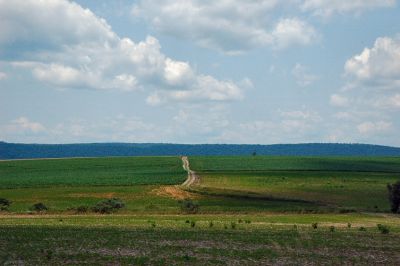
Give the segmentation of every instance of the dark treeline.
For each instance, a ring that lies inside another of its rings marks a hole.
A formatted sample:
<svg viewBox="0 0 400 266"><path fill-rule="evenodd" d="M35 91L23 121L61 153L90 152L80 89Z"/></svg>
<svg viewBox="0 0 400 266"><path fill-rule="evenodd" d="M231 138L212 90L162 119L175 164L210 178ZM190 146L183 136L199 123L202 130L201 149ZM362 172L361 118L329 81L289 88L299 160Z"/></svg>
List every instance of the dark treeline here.
<svg viewBox="0 0 400 266"><path fill-rule="evenodd" d="M285 144L263 145L247 145L225 144L199 144L195 145L181 144L140 144L118 143L69 144L17 144L0 142L0 159L50 158L77 157L94 157L117 156L136 156L191 155L277 155L300 156L400 156L400 148L386 146L362 144Z"/></svg>

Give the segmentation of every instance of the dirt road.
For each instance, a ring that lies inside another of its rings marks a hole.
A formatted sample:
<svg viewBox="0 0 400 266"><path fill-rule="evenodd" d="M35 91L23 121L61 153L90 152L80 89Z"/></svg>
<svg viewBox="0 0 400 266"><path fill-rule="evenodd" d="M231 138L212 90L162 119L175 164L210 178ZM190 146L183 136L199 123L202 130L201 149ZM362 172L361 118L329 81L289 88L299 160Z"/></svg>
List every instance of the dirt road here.
<svg viewBox="0 0 400 266"><path fill-rule="evenodd" d="M187 156L182 156L183 168L188 172L188 176L184 183L183 182L182 186L187 187L189 187L199 182L199 178L194 171L190 170L190 168L189 161Z"/></svg>

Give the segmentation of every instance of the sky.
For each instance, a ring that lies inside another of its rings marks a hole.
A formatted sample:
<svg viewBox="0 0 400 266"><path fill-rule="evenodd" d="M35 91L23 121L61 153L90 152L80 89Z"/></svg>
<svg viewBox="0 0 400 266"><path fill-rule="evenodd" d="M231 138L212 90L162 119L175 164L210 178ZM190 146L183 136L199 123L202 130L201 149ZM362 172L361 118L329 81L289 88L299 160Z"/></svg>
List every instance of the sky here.
<svg viewBox="0 0 400 266"><path fill-rule="evenodd" d="M0 0L0 140L8 142L29 143L127 142L272 144L279 143L363 143L400 146L400 8L397 0L256 0L252 1L228 0L78 0Z"/></svg>

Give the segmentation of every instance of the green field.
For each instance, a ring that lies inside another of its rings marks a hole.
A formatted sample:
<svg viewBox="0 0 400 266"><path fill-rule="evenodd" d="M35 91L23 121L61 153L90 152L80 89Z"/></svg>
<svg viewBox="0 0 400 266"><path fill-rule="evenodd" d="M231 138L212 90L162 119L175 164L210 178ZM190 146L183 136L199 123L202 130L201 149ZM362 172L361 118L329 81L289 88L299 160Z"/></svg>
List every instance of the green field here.
<svg viewBox="0 0 400 266"><path fill-rule="evenodd" d="M400 158L373 158L333 157L329 158L311 157L279 157L257 156L255 157L195 157L191 158L192 169L196 170L201 177L200 185L195 189L200 192L212 195L222 195L234 197L241 197L261 198L278 200L282 199L304 201L328 208L330 207L344 211L362 211L387 212L390 208L387 198L387 192L386 185L400 179Z"/></svg>
<svg viewBox="0 0 400 266"><path fill-rule="evenodd" d="M400 173L400 157L314 157L310 156L306 157L266 156L195 156L190 158L191 170L202 172L221 171L252 171L279 170L302 171L346 171L369 172L379 172Z"/></svg>
<svg viewBox="0 0 400 266"><path fill-rule="evenodd" d="M135 157L7 161L0 162L0 198L6 198L13 202L8 211L0 211L0 264L17 265L91 264L102 265L116 264L153 265L198 265L323 264L375 264L400 265L400 216L389 212L386 184L400 180L400 158L314 157L272 157L268 156L228 157L205 157L190 157L190 168L198 174L199 181L189 187L180 186L187 177L180 157ZM76 214L75 209L80 206L92 206L99 201L111 198L119 198L127 205L116 213L100 215L89 210L85 213ZM182 211L179 201L188 197L200 206L197 214L189 214ZM42 214L30 210L31 204L43 202L50 209ZM389 234L382 234L377 227L381 223L389 229ZM318 224L314 230L311 224Z"/></svg>
<svg viewBox="0 0 400 266"><path fill-rule="evenodd" d="M70 186L108 186L146 184L180 184L185 180L186 174L182 168L182 163L179 157L115 157L111 158L89 158L67 159L24 160L10 161L0 161L0 188L37 187Z"/></svg>

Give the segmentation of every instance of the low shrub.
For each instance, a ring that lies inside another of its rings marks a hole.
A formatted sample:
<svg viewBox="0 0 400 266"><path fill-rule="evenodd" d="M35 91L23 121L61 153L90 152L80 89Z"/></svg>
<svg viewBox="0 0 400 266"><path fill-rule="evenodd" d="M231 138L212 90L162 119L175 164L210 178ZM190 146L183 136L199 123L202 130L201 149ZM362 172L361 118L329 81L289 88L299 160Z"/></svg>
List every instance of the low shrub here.
<svg viewBox="0 0 400 266"><path fill-rule="evenodd" d="M368 230L364 227L359 227L359 229L357 230L362 231L366 231Z"/></svg>
<svg viewBox="0 0 400 266"><path fill-rule="evenodd" d="M190 225L193 229L195 227L196 223L195 221L191 221Z"/></svg>
<svg viewBox="0 0 400 266"><path fill-rule="evenodd" d="M236 222L232 221L231 223L231 227L232 229L236 229Z"/></svg>
<svg viewBox="0 0 400 266"><path fill-rule="evenodd" d="M330 226L329 228L330 232L334 232L335 231L335 227L334 226Z"/></svg>
<svg viewBox="0 0 400 266"><path fill-rule="evenodd" d="M245 220L246 225L247 224L250 224L252 222L249 220Z"/></svg>
<svg viewBox="0 0 400 266"><path fill-rule="evenodd" d="M389 234L389 227L381 224L377 224L377 227L379 231L383 234Z"/></svg>
<svg viewBox="0 0 400 266"><path fill-rule="evenodd" d="M212 228L214 224L213 223L211 220L209 223L209 227Z"/></svg>
<svg viewBox="0 0 400 266"><path fill-rule="evenodd" d="M148 220L147 222L149 223L151 227L155 228L156 226L156 222L154 221Z"/></svg>
<svg viewBox="0 0 400 266"><path fill-rule="evenodd" d="M121 199L115 198L111 198L113 199L109 199L103 200L99 202L94 206L90 209L93 209L91 210L98 213L107 214L112 213L120 209L125 207L125 203L120 200Z"/></svg>
<svg viewBox="0 0 400 266"><path fill-rule="evenodd" d="M84 213L88 212L89 208L87 206L81 205L83 206L78 206L75 210L76 213Z"/></svg>
<svg viewBox="0 0 400 266"><path fill-rule="evenodd" d="M312 223L312 225L311 225L313 229L317 229L318 227L318 223Z"/></svg>
<svg viewBox="0 0 400 266"><path fill-rule="evenodd" d="M198 213L199 209L199 204L189 199L184 199L186 200L182 200L178 201L179 204L182 211L182 212L191 214L195 214Z"/></svg>
<svg viewBox="0 0 400 266"><path fill-rule="evenodd" d="M352 225L350 224L352 223L348 223L347 226L349 228L351 228Z"/></svg>
<svg viewBox="0 0 400 266"><path fill-rule="evenodd" d="M12 202L9 200L4 198L0 198L0 211L4 211L8 210L8 209Z"/></svg>
<svg viewBox="0 0 400 266"><path fill-rule="evenodd" d="M48 210L48 207L44 204L40 202L40 203L33 204L30 209L30 210L38 212L44 212Z"/></svg>

